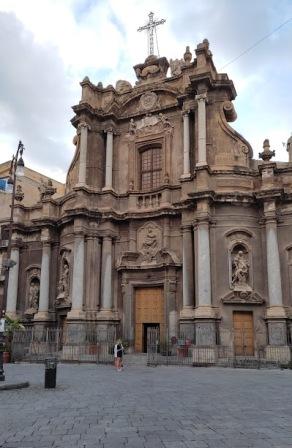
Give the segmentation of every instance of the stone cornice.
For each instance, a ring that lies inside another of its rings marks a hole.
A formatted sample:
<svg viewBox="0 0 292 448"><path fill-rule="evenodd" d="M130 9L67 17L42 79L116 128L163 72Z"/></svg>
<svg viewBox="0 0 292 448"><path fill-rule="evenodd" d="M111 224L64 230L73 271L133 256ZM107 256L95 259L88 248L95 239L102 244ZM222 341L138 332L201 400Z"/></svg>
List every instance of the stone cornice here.
<svg viewBox="0 0 292 448"><path fill-rule="evenodd" d="M262 201L276 200L280 199L284 199L284 189L282 188L272 188L274 189L260 190L255 192L254 194L256 199Z"/></svg>

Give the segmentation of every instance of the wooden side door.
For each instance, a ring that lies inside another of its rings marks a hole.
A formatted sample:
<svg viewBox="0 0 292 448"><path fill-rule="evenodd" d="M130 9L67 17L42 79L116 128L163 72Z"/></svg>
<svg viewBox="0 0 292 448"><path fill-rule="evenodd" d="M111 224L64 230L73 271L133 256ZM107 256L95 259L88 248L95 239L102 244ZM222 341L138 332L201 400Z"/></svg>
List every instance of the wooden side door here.
<svg viewBox="0 0 292 448"><path fill-rule="evenodd" d="M143 339L144 333L143 324L147 323L151 323L160 324L160 328L164 323L164 309L163 288L159 287L153 288L137 288L135 291L135 351L139 352L143 352Z"/></svg>
<svg viewBox="0 0 292 448"><path fill-rule="evenodd" d="M235 356L254 356L254 337L253 316L253 312L243 312L237 311L233 313L234 342L234 346Z"/></svg>

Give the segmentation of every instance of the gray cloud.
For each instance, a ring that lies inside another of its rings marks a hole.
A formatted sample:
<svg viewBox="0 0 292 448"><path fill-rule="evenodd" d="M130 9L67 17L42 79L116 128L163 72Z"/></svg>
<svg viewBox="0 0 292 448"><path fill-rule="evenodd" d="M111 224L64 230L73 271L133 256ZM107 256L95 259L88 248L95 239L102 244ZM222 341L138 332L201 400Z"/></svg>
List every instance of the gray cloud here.
<svg viewBox="0 0 292 448"><path fill-rule="evenodd" d="M27 149L26 154L26 160L30 160L52 170L52 177L54 170L66 170L70 162L71 154L70 147L64 143L74 131L70 129L69 121L73 114L69 107L77 101L76 93L71 90L70 81L66 76L63 64L55 48L51 46L42 46L35 43L32 34L25 30L22 25L13 14L0 13L0 44L1 66L0 101L1 118L0 125L0 133L11 134L23 141Z"/></svg>

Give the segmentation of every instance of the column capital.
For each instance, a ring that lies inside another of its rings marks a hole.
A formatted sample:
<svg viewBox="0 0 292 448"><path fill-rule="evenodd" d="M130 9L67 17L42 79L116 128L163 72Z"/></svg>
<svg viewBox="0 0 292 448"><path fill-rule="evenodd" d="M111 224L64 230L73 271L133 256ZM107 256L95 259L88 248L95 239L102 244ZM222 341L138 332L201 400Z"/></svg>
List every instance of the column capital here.
<svg viewBox="0 0 292 448"><path fill-rule="evenodd" d="M81 121L81 123L80 121L77 127L77 130L80 131L85 128L90 131L91 130L91 126L86 122L85 121Z"/></svg>
<svg viewBox="0 0 292 448"><path fill-rule="evenodd" d="M184 120L185 117L188 117L191 111L189 110L191 109L186 109L181 111L181 114Z"/></svg>
<svg viewBox="0 0 292 448"><path fill-rule="evenodd" d="M117 132L115 128L111 126L106 127L103 131L103 132L107 134L117 135Z"/></svg>
<svg viewBox="0 0 292 448"><path fill-rule="evenodd" d="M207 92L202 92L204 93L197 94L195 97L196 100L199 101L206 101L207 97Z"/></svg>

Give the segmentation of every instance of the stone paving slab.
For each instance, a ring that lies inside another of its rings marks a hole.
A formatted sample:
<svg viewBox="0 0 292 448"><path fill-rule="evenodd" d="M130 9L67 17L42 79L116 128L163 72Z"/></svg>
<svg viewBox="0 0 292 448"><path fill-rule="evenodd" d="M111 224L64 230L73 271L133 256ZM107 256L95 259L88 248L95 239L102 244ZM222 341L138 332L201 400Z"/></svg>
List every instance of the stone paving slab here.
<svg viewBox="0 0 292 448"><path fill-rule="evenodd" d="M292 448L292 371L175 367L162 367L154 368L132 365L119 374L110 366L58 364L56 389L44 389L44 366L37 364L15 364L4 367L8 383L18 383L24 378L29 380L30 388L20 390L2 391L0 399L0 448L121 448Z"/></svg>

